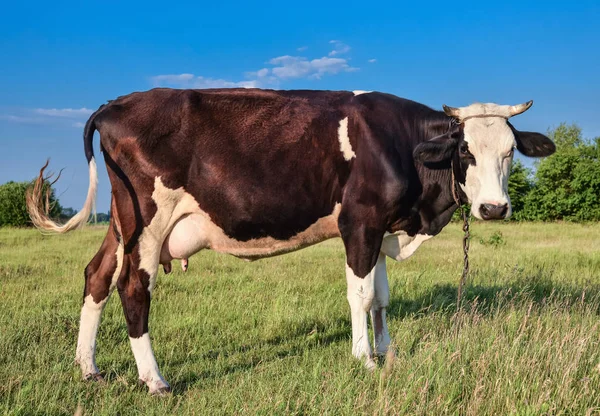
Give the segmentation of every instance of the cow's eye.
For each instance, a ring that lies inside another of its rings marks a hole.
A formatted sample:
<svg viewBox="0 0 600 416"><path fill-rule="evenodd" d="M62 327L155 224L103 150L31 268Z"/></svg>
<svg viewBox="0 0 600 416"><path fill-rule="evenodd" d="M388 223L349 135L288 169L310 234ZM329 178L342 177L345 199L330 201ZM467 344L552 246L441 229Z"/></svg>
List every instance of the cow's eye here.
<svg viewBox="0 0 600 416"><path fill-rule="evenodd" d="M464 144L461 144L459 147L459 151L461 155L462 156L464 157L473 158L473 156L470 152L468 148L468 145Z"/></svg>
<svg viewBox="0 0 600 416"><path fill-rule="evenodd" d="M512 157L514 153L514 148L510 148L512 149L505 155L505 158L512 158Z"/></svg>

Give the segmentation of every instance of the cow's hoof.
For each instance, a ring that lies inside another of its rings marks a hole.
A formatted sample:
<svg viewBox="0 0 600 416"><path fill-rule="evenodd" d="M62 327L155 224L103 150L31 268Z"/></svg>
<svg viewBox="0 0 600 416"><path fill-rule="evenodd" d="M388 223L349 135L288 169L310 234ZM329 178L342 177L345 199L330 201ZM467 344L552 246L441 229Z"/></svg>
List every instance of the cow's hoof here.
<svg viewBox="0 0 600 416"><path fill-rule="evenodd" d="M150 395L155 396L163 396L167 395L171 393L171 388L167 383L162 380L155 381L147 383L140 379L139 382L140 385L148 385Z"/></svg>
<svg viewBox="0 0 600 416"><path fill-rule="evenodd" d="M86 381L101 382L101 383L105 381L103 377L100 373L91 373L83 376L84 380Z"/></svg>
<svg viewBox="0 0 600 416"><path fill-rule="evenodd" d="M370 371L374 371L377 366L375 362L372 358L371 359L370 357L366 359L365 364L365 368Z"/></svg>
<svg viewBox="0 0 600 416"><path fill-rule="evenodd" d="M171 391L171 388L168 386L164 387L162 387L150 393L153 396L165 396L170 395Z"/></svg>
<svg viewBox="0 0 600 416"><path fill-rule="evenodd" d="M380 359L384 359L387 360L390 356L395 357L395 352L393 348L388 346L389 347L377 349L374 355Z"/></svg>

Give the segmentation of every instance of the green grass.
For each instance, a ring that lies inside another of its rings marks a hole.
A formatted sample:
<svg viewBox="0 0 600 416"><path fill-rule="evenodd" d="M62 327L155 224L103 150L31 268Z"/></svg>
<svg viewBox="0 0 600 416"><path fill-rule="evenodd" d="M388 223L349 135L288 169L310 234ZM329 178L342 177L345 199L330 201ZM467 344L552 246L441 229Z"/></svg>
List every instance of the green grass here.
<svg viewBox="0 0 600 416"><path fill-rule="evenodd" d="M457 282L462 268L460 226L450 224L441 235L423 244L414 256L403 263L387 262L392 297L388 320L398 357L370 374L351 355L349 308L345 297L344 256L340 240L333 240L293 254L249 263L212 252L201 252L190 260L190 271L184 274L175 262L172 275L160 275L153 296L150 324L153 347L163 374L174 389L169 397L151 397L137 383L137 374L117 293L105 310L98 338L97 363L107 380L106 384L83 382L78 368L73 365L83 284L83 269L99 246L106 228L95 227L63 236L43 236L33 230L0 229L0 414L73 414L79 405L84 414L361 414L520 414L586 414L600 411L600 225L475 223L472 228L471 273L466 292L465 311L458 332L454 310Z"/></svg>

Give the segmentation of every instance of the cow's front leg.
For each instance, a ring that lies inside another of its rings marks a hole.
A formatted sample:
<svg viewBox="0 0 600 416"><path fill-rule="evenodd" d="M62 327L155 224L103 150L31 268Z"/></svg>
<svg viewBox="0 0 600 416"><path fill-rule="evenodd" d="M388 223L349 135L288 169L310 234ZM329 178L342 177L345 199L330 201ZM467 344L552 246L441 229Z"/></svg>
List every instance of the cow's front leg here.
<svg viewBox="0 0 600 416"><path fill-rule="evenodd" d="M356 275L352 268L347 263L346 268L347 290L347 297L351 311L352 333L352 353L356 358L365 360L366 367L370 369L374 368L375 364L369 340L367 321L368 312L371 308L375 294L374 285L374 272L369 273L363 277Z"/></svg>
<svg viewBox="0 0 600 416"><path fill-rule="evenodd" d="M368 225L363 222L351 220L358 217L341 212L339 224L346 251L346 260L347 298L351 309L352 329L352 352L355 357L365 360L366 367L370 369L374 368L375 364L370 344L367 324L368 316L375 298L375 284L376 266L378 261L384 229L375 225Z"/></svg>
<svg viewBox="0 0 600 416"><path fill-rule="evenodd" d="M374 278L375 296L370 311L374 335L374 344L375 354L384 356L387 352L391 341L386 320L386 309L389 303L389 287L386 266L385 254L380 253L375 267Z"/></svg>
<svg viewBox="0 0 600 416"><path fill-rule="evenodd" d="M126 256L124 266L129 268L121 276L117 285L126 319L131 346L137 365L139 376L139 380L147 385L151 394L161 394L170 392L170 388L160 373L152 349L148 332L148 319L151 299L150 282L156 275L158 267L158 259L150 274L143 268L139 267L139 259L134 248L134 254Z"/></svg>

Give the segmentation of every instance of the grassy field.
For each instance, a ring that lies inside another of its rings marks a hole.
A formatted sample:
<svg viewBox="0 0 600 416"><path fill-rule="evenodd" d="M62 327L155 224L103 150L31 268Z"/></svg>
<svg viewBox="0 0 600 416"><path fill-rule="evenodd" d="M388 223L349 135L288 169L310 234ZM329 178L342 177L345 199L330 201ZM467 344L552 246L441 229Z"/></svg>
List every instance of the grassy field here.
<svg viewBox="0 0 600 416"><path fill-rule="evenodd" d="M116 292L106 308L98 337L97 362L108 382L86 384L73 364L83 284L83 269L99 246L106 228L92 227L69 235L46 237L33 230L0 229L0 414L73 414L77 408L85 414L393 414L520 414L592 414L600 412L600 225L475 223L471 247L472 271L466 292L465 313L457 329L454 305L461 266L461 233L458 224L450 225L440 236L423 244L414 256L403 263L387 262L392 297L388 321L397 353L396 359L370 373L351 357L349 308L345 297L344 256L340 240L332 240L300 252L252 263L206 251L190 259L190 271L184 274L175 262L173 275L160 274L153 297L150 330L159 366L174 390L169 397L151 397L137 383L137 371L129 345L124 317Z"/></svg>

